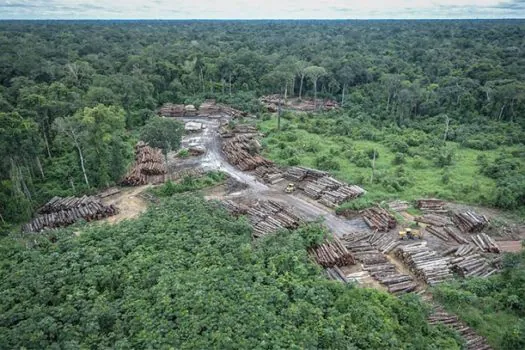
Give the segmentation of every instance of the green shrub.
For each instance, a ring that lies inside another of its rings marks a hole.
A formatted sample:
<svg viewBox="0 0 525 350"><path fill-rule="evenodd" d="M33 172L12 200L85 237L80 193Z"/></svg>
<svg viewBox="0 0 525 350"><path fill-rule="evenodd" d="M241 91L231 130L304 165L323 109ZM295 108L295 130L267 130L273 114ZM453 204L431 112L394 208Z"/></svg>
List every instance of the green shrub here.
<svg viewBox="0 0 525 350"><path fill-rule="evenodd" d="M396 152L394 159L392 160L392 164L394 165L398 165L406 163L405 156L405 154L400 152L398 152L397 154Z"/></svg>
<svg viewBox="0 0 525 350"><path fill-rule="evenodd" d="M315 158L315 165L318 169L328 171L335 171L340 170L340 164L335 160L329 156L325 155L323 155Z"/></svg>

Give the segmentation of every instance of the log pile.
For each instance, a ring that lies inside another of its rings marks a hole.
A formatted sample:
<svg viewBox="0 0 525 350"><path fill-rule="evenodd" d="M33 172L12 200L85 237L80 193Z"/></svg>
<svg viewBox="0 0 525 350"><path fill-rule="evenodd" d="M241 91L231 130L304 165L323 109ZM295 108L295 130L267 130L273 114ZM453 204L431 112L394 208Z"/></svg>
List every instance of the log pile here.
<svg viewBox="0 0 525 350"><path fill-rule="evenodd" d="M409 206L408 202L404 201L397 200L389 203L388 204L389 208L394 211L399 212L407 210Z"/></svg>
<svg viewBox="0 0 525 350"><path fill-rule="evenodd" d="M254 238L258 238L277 231L281 229L296 229L300 224L302 220L289 209L285 207L280 203L272 200L255 202L248 206L229 200L227 200L222 203L228 211L234 215L248 215L249 220L254 230L253 235Z"/></svg>
<svg viewBox="0 0 525 350"><path fill-rule="evenodd" d="M300 167L289 167L284 174L285 178L292 181L299 182L303 180L304 180L307 175L307 170Z"/></svg>
<svg viewBox="0 0 525 350"><path fill-rule="evenodd" d="M444 241L449 241L449 237L446 231L445 231L443 227L431 226L427 226L425 229L425 231L439 238Z"/></svg>
<svg viewBox="0 0 525 350"><path fill-rule="evenodd" d="M178 104L166 103L159 109L158 114L159 115L165 117L183 117L184 115L185 110L185 106L181 104Z"/></svg>
<svg viewBox="0 0 525 350"><path fill-rule="evenodd" d="M444 213L448 210L445 209L445 202L441 200L437 199L421 199L417 201L417 208L419 209L427 212Z"/></svg>
<svg viewBox="0 0 525 350"><path fill-rule="evenodd" d="M436 325L440 324L453 329L461 335L461 337L465 339L466 345L466 350L488 350L492 349L488 344L485 338L478 335L469 327L463 323L459 321L458 317L454 315L449 314L442 309L437 307L435 307L432 313L428 318L428 322L432 325Z"/></svg>
<svg viewBox="0 0 525 350"><path fill-rule="evenodd" d="M462 236L462 235L455 227L451 226L445 226L444 229L445 232L457 242L460 244L468 244L469 242L467 239Z"/></svg>
<svg viewBox="0 0 525 350"><path fill-rule="evenodd" d="M401 246L397 249L396 254L410 269L415 275L423 280L430 285L434 285L442 282L453 276L448 266L450 258L440 256L434 251L430 249L426 246L426 242L420 242Z"/></svg>
<svg viewBox="0 0 525 350"><path fill-rule="evenodd" d="M348 186L349 185L344 185L334 190L324 192L321 197L320 202L328 207L335 207L346 201L354 199L364 194L365 190L358 186L354 185Z"/></svg>
<svg viewBox="0 0 525 350"><path fill-rule="evenodd" d="M175 172L169 176L170 180L174 181L178 181L188 177L197 178L198 178L203 176L205 172L203 169L199 168L187 168L189 169L185 169Z"/></svg>
<svg viewBox="0 0 525 350"><path fill-rule="evenodd" d="M396 220L389 212L382 208L377 207L373 207L361 211L363 218L369 227L374 230L383 231L388 231L396 227Z"/></svg>
<svg viewBox="0 0 525 350"><path fill-rule="evenodd" d="M272 162L258 155L253 155L249 152L253 149L253 142L256 142L252 135L240 134L224 141L222 149L230 163L237 166L240 170L244 171L253 170L258 167L263 166L269 166L274 164Z"/></svg>
<svg viewBox="0 0 525 350"><path fill-rule="evenodd" d="M482 277L487 277L493 274L499 270L490 266L486 259L478 254L474 253L469 255L454 258L450 262L453 270L461 276L464 277L471 277L475 276Z"/></svg>
<svg viewBox="0 0 525 350"><path fill-rule="evenodd" d="M336 266L343 266L355 264L355 261L353 257L338 238L334 236L332 240L326 239L324 243L315 247L310 248L308 251L310 255L315 259L317 263L326 268L330 268Z"/></svg>
<svg viewBox="0 0 525 350"><path fill-rule="evenodd" d="M326 272L329 278L331 279L340 281L344 283L348 283L350 281L349 280L345 275L339 268L338 266L335 266L331 268L326 268Z"/></svg>
<svg viewBox="0 0 525 350"><path fill-rule="evenodd" d="M496 241L486 234L485 233L481 233L481 234L471 236L472 241L480 248L480 250L491 253L500 253L500 249Z"/></svg>
<svg viewBox="0 0 525 350"><path fill-rule="evenodd" d="M447 249L443 254L443 256L447 256L452 254L457 257L460 257L468 255L477 251L478 249L477 245L471 244L464 244L457 246Z"/></svg>
<svg viewBox="0 0 525 350"><path fill-rule="evenodd" d="M377 232L372 236L368 233L359 233L351 235L343 235L343 241L346 248L351 252L355 259L363 263L363 269L373 278L388 288L388 291L395 294L400 293L404 293L413 291L417 288L417 284L410 275L403 274L398 272L394 264L390 263L384 254L397 246L398 242L393 238L385 234L378 234Z"/></svg>
<svg viewBox="0 0 525 350"><path fill-rule="evenodd" d="M167 173L162 154L160 149L152 148L140 140L135 147L135 162L122 181L122 185L135 186L144 185L151 182L155 183L164 181L164 175Z"/></svg>
<svg viewBox="0 0 525 350"><path fill-rule="evenodd" d="M431 214L426 214L422 216L420 216L415 218L415 221L427 224L434 226L441 227L449 225L453 224L452 223L448 217L439 215Z"/></svg>
<svg viewBox="0 0 525 350"><path fill-rule="evenodd" d="M274 184L284 181L283 172L278 168L274 166L260 166L255 169L254 174L265 182L267 183Z"/></svg>
<svg viewBox="0 0 525 350"><path fill-rule="evenodd" d="M209 100L205 100L199 107L199 116L206 117L207 117L211 115L215 115L220 114L221 110L220 106L217 105L215 100L211 99Z"/></svg>
<svg viewBox="0 0 525 350"><path fill-rule="evenodd" d="M377 231L369 238L369 242L380 250L383 254L387 254L394 250L400 243L400 241L390 235L382 233Z"/></svg>
<svg viewBox="0 0 525 350"><path fill-rule="evenodd" d="M68 197L64 198L58 197L54 197L39 210L40 215L22 227L24 232L39 232L45 229L63 227L70 225L81 219L89 221L102 219L109 216L115 215L119 212L116 207L112 205L107 206L103 204L99 197L93 196L85 196L81 197Z"/></svg>
<svg viewBox="0 0 525 350"><path fill-rule="evenodd" d="M472 211L465 211L467 212L457 213L453 216L453 220L456 225L460 228L462 232L479 232L488 225L489 221L486 216L479 215Z"/></svg>

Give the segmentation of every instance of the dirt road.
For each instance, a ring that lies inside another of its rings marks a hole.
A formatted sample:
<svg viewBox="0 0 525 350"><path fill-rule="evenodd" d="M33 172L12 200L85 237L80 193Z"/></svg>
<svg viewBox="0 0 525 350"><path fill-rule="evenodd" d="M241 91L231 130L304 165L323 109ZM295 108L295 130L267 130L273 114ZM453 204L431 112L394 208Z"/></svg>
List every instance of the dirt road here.
<svg viewBox="0 0 525 350"><path fill-rule="evenodd" d="M338 235L354 231L365 231L369 229L361 218L349 220L336 216L333 210L327 208L315 201L299 193L291 194L286 194L280 189L283 185L277 185L269 186L261 182L254 176L240 170L229 164L222 151L219 132L220 124L228 121L227 117L217 119L193 117L194 118L184 118L183 120L203 123L204 127L202 132L186 135L182 141L182 147L202 146L207 150L203 156L180 160L172 158L170 168L201 167L205 170L219 170L227 173L233 178L247 185L247 189L228 196L232 198L263 199L270 199L284 203L292 208L307 220L315 220L321 217L328 228Z"/></svg>

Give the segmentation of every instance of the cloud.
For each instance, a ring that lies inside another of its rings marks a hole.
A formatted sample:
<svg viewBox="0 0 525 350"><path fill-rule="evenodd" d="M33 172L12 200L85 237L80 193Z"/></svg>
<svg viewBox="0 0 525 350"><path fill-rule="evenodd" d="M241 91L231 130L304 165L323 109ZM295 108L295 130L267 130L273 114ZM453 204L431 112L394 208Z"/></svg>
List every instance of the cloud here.
<svg viewBox="0 0 525 350"><path fill-rule="evenodd" d="M525 11L525 0L510 0L512 1L507 1L501 2L498 4L494 6L494 8L499 9L503 9L515 11Z"/></svg>
<svg viewBox="0 0 525 350"><path fill-rule="evenodd" d="M88 18L97 19L141 19L185 19L189 18L216 19L277 19L281 18L302 19L387 18L490 18L518 17L525 18L525 0L352 0L304 0L299 3L295 0L181 0L131 0L111 2L107 0L38 0L0 0L0 19L37 19L41 18L74 19Z"/></svg>

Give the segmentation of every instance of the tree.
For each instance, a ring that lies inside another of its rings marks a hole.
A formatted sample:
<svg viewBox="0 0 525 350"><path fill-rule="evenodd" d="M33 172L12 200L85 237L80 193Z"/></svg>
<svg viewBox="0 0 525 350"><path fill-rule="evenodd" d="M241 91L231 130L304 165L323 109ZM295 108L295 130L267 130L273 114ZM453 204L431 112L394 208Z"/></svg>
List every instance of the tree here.
<svg viewBox="0 0 525 350"><path fill-rule="evenodd" d="M170 152L179 148L183 133L184 126L181 122L166 118L154 117L147 121L145 125L141 130L140 138L151 146L162 149L164 155L167 161L167 154Z"/></svg>
<svg viewBox="0 0 525 350"><path fill-rule="evenodd" d="M305 75L311 80L312 80L314 87L314 109L316 109L317 99L317 85L319 78L327 74L326 70L322 67L316 66L310 66L305 69Z"/></svg>
<svg viewBox="0 0 525 350"><path fill-rule="evenodd" d="M306 73L305 71L308 66L308 63L301 60L297 62L295 66L295 70L296 76L299 76L300 80L299 96L299 100L301 100L302 96L303 84Z"/></svg>

